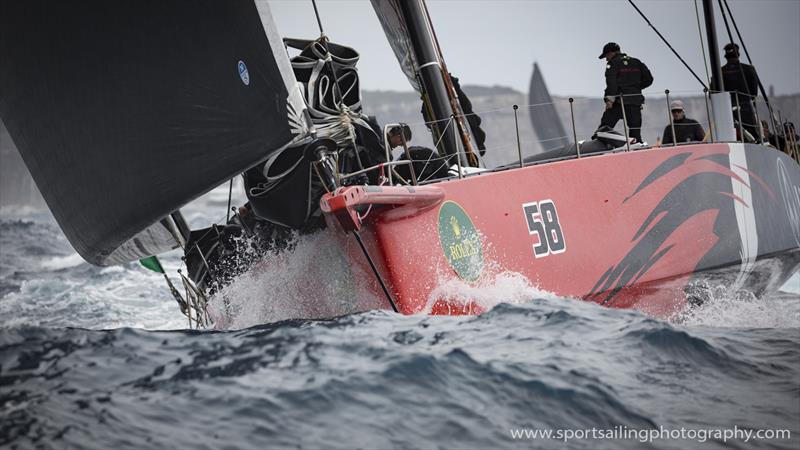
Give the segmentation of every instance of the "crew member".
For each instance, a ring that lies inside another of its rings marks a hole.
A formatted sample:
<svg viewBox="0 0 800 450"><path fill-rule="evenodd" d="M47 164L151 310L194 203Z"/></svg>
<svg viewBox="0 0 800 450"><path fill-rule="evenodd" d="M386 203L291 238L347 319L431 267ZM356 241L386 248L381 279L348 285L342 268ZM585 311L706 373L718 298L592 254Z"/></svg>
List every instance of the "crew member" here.
<svg viewBox="0 0 800 450"><path fill-rule="evenodd" d="M404 141L407 143L412 139L412 133L409 126L405 124L400 125L402 126L396 126L391 128L387 133L386 139L389 144L390 149L394 149L400 146L402 146Z"/></svg>
<svg viewBox="0 0 800 450"><path fill-rule="evenodd" d="M486 149L485 145L486 135L485 131L480 127L482 120L474 111L471 102L464 91L461 88L458 78L450 74L451 79L463 113L465 116L477 145L480 155L484 157Z"/></svg>
<svg viewBox="0 0 800 450"><path fill-rule="evenodd" d="M754 104L758 91L758 78L755 68L751 65L741 63L739 59L739 46L734 43L729 43L724 48L724 53L727 63L721 68L724 85L724 90L730 92L733 107L737 107L737 99L740 110L742 125L756 140L760 142L759 128L754 109ZM711 80L713 89L721 89L715 78ZM740 114L734 111L734 120L738 122Z"/></svg>
<svg viewBox="0 0 800 450"><path fill-rule="evenodd" d="M770 130L769 124L767 120L761 120L762 131L762 135L765 143L767 143L780 150L785 152L785 139L779 134L773 134Z"/></svg>
<svg viewBox="0 0 800 450"><path fill-rule="evenodd" d="M449 75L462 112L472 133L472 137L474 138L481 156L485 156L486 146L485 148L486 133L480 126L482 122L480 116L473 111L473 107L471 102L460 86L459 79L450 73ZM431 130L431 123L433 120L424 104L422 104L421 112L426 122L426 126Z"/></svg>
<svg viewBox="0 0 800 450"><path fill-rule="evenodd" d="M683 102L679 100L675 100L670 103L670 108L672 116L672 124L668 124L665 128L663 135L664 136L662 145L677 143L694 142L702 142L705 137L705 133L698 121L686 117L685 112L685 108ZM675 132L677 139L673 139L672 127L674 126Z"/></svg>
<svg viewBox="0 0 800 450"><path fill-rule="evenodd" d="M623 118L623 105L630 136L638 142L642 142L641 133L642 118L641 113L644 97L641 91L653 84L653 77L646 65L639 60L622 53L618 44L610 42L604 46L599 59L606 59L607 63L605 75L606 83L606 88L604 93L605 109L599 128L605 126L614 128L617 122Z"/></svg>
<svg viewBox="0 0 800 450"><path fill-rule="evenodd" d="M440 157L439 153L430 148L421 146L410 146L410 142L412 135L411 131L408 125L402 123L401 126L392 127L387 133L386 139L392 149L403 146L405 141L404 150L394 161L408 161L410 156L417 180L421 182L433 179L444 178L448 177L448 168L446 159ZM407 182L412 182L411 170L408 164L395 166L395 172Z"/></svg>

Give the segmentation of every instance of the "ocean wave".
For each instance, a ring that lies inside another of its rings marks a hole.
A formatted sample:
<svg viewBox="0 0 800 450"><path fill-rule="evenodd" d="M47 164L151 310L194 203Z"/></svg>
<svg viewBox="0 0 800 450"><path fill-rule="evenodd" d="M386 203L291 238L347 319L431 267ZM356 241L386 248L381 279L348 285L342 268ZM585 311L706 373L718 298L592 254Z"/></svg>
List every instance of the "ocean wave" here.
<svg viewBox="0 0 800 450"><path fill-rule="evenodd" d="M0 328L0 410L7 419L0 426L0 444L63 446L88 448L175 447L214 448L227 445L243 448L286 447L334 448L439 447L517 448L507 431L511 428L609 428L622 425L632 429L702 425L710 428L749 424L798 431L795 375L800 371L799 338L794 330L773 330L769 333L737 333L718 328L682 328L629 311L610 310L576 300L539 299L525 304L501 304L479 317L402 316L384 311L359 313L326 320L292 320L235 331L216 332L117 330L102 331L26 327ZM639 442L614 441L614 447L638 448ZM791 448L792 442L770 442L778 448ZM572 445L596 448L588 443Z"/></svg>

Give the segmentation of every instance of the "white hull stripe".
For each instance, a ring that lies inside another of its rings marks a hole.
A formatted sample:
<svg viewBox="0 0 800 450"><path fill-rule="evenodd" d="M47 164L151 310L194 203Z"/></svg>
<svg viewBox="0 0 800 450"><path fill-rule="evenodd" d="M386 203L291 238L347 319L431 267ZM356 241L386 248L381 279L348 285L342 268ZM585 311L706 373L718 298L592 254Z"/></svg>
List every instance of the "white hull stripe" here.
<svg viewBox="0 0 800 450"><path fill-rule="evenodd" d="M752 201L751 183L749 176L744 144L729 144L730 151L729 155L730 167L733 172L740 177L741 181L731 177L732 187L732 193L743 200L745 204L735 200L733 201L741 244L740 254L741 258L741 264L739 273L733 287L735 290L741 289L755 265L755 260L758 253L758 238L755 213Z"/></svg>

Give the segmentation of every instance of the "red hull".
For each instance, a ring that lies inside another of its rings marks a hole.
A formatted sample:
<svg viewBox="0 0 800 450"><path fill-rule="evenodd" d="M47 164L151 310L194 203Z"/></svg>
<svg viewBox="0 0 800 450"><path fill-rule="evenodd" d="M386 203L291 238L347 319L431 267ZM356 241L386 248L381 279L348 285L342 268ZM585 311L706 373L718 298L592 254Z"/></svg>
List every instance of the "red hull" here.
<svg viewBox="0 0 800 450"><path fill-rule="evenodd" d="M706 144L610 154L487 173L415 188L346 188L322 199L322 206L336 225L358 229L401 313L468 314L483 312L483 306L469 299L436 297L437 287L455 278L476 287L492 282L499 273L520 273L536 288L562 296L581 298L612 307L635 308L663 318L681 311L687 303L686 289L702 273L724 269L725 281L739 288L766 290L785 280L800 264L800 229L793 212L800 211L800 174L797 164L777 152L762 147L733 144ZM757 262L767 255L780 255L781 268L766 276L756 273ZM367 267L365 255L345 237L353 263ZM365 205L374 205L362 223L354 213ZM375 292L384 295L375 282Z"/></svg>

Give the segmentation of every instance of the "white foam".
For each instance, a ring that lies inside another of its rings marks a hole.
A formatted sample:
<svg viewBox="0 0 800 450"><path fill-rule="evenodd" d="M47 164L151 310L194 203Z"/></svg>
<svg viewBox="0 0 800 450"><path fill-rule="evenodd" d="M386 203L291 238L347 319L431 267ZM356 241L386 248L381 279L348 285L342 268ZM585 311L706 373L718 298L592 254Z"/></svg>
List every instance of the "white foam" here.
<svg viewBox="0 0 800 450"><path fill-rule="evenodd" d="M381 308L385 302L372 294L359 282L372 274L356 273L333 234L336 230L326 230L310 235L298 237L294 248L289 251L267 254L249 270L240 276L210 300L209 312L215 322L215 328L237 329L292 318L327 318L365 310Z"/></svg>
<svg viewBox="0 0 800 450"><path fill-rule="evenodd" d="M19 291L8 293L0 299L0 326L31 325L54 327L68 326L95 329L129 327L151 329L174 329L185 328L188 322L182 316L176 303L172 298L161 276L132 264L98 277L74 277L66 273L23 281Z"/></svg>
<svg viewBox="0 0 800 450"><path fill-rule="evenodd" d="M429 314L436 303L441 300L453 301L465 304L471 301L483 308L488 310L501 303L521 304L536 299L564 299L558 295L540 289L531 284L528 279L518 272L504 271L484 276L475 283L469 283L459 278L440 275L437 287L433 289L427 300L423 313Z"/></svg>
<svg viewBox="0 0 800 450"><path fill-rule="evenodd" d="M76 253L65 256L57 257L52 257L41 262L41 268L45 270L55 271L78 266L84 263L84 260Z"/></svg>
<svg viewBox="0 0 800 450"><path fill-rule="evenodd" d="M709 298L701 305L689 308L676 318L675 322L685 325L720 327L751 328L800 328L800 296L789 294L778 293L760 298L746 291L732 292L728 286L721 285L706 290Z"/></svg>

